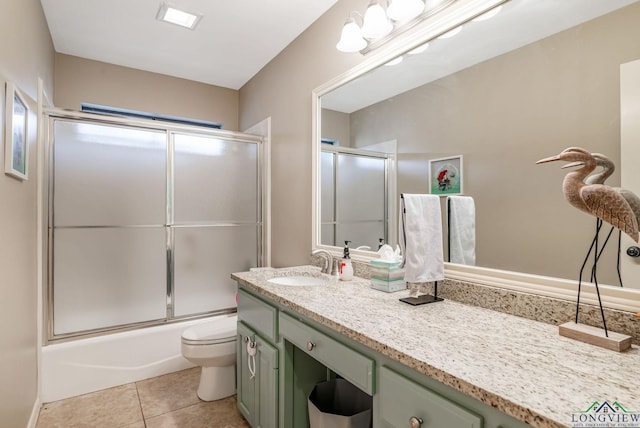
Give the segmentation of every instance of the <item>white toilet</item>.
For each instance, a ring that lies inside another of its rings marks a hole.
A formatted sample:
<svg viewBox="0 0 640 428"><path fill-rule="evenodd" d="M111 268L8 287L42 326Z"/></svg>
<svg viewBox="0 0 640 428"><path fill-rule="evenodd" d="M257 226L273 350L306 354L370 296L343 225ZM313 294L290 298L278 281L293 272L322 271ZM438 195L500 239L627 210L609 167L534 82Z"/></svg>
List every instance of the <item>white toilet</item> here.
<svg viewBox="0 0 640 428"><path fill-rule="evenodd" d="M219 317L214 320L199 324L187 329L182 334L182 356L193 363L202 367L200 382L197 392L198 397L206 402L220 399L236 394L236 375L235 371L236 353L237 315Z"/></svg>

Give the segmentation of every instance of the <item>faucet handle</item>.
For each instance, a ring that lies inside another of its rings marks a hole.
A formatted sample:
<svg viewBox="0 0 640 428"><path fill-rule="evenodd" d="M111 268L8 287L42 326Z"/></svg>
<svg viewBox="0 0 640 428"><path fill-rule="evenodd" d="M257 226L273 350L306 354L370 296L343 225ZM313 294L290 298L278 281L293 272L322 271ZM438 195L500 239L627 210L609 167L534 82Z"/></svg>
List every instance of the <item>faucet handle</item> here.
<svg viewBox="0 0 640 428"><path fill-rule="evenodd" d="M333 276L339 276L340 264L340 259L334 257L332 265L331 274Z"/></svg>

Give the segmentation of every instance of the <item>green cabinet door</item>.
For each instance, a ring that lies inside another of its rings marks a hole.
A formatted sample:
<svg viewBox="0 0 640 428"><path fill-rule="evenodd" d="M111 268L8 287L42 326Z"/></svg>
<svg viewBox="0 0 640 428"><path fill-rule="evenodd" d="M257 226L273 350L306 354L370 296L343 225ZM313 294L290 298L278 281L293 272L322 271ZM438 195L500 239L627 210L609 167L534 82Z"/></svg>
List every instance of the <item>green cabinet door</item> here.
<svg viewBox="0 0 640 428"><path fill-rule="evenodd" d="M238 322L237 329L237 405L239 410L252 427L254 424L256 403L256 383L252 377L249 368L249 356L246 350L247 341L255 341L255 333L242 322Z"/></svg>
<svg viewBox="0 0 640 428"><path fill-rule="evenodd" d="M483 422L482 417L412 381L386 367L381 367L380 372L379 399L380 417L384 427L459 428L483 428Z"/></svg>
<svg viewBox="0 0 640 428"><path fill-rule="evenodd" d="M278 350L264 339L257 335L255 331L242 322L238 322L237 355L237 404L240 411L253 428L276 428L278 421ZM249 352L248 347L255 349L255 354L252 358Z"/></svg>
<svg viewBox="0 0 640 428"><path fill-rule="evenodd" d="M256 358L256 377L258 381L256 391L256 398L257 406L255 428L277 428L278 422L278 398L279 394L278 383L278 350L260 337L256 336L257 353Z"/></svg>

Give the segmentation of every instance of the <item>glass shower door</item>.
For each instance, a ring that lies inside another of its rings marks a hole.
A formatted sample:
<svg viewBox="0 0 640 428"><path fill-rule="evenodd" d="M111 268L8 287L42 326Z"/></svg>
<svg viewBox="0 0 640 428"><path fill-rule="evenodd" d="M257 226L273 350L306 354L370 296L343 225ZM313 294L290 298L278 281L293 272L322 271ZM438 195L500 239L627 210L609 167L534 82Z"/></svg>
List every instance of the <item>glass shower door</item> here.
<svg viewBox="0 0 640 428"><path fill-rule="evenodd" d="M259 266L262 261L262 198L260 174L261 138L251 135L222 131L205 130L126 120L126 121L69 116L50 116L51 148L49 186L49 252L48 333L51 340L131 327L135 325L153 325L181 318L232 312L236 306L236 285L229 274Z"/></svg>
<svg viewBox="0 0 640 428"><path fill-rule="evenodd" d="M51 196L53 200L50 223L50 233L53 250L51 269L55 291L53 302L53 334L60 335L74 332L166 318L166 233L165 228L167 144L165 132L136 128L57 119L53 121L54 142L52 156L53 168Z"/></svg>
<svg viewBox="0 0 640 428"><path fill-rule="evenodd" d="M232 272L246 271L258 265L260 242L260 233L258 161L258 143L222 139L210 136L176 133L173 137L174 150L173 163L173 217L170 230L174 251L174 277L173 315L177 317L235 307L236 283L229 277Z"/></svg>

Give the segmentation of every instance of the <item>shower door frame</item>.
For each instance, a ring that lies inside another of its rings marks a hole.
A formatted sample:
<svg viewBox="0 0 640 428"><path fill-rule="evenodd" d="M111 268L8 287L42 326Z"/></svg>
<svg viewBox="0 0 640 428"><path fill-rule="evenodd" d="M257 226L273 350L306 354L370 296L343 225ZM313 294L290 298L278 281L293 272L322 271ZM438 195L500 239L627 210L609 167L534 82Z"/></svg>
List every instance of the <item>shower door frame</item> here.
<svg viewBox="0 0 640 428"><path fill-rule="evenodd" d="M45 190L43 197L44 212L43 225L44 232L43 255L43 271L46 275L43 286L44 304L44 344L57 343L77 339L195 319L221 314L235 312L235 308L224 309L177 317L174 316L175 300L174 267L174 240L175 228L191 226L175 225L173 213L174 143L175 134L189 135L218 138L234 142L256 144L257 150L257 210L256 217L257 239L256 258L258 266L263 266L268 258L269 246L266 239L268 216L266 209L269 196L265 189L268 178L266 174L268 169L264 162L268 155L264 137L245 133L132 118L110 116L51 108L44 108L42 120L45 124L45 131L42 143L44 148L42 185ZM54 334L53 234L54 182L54 125L57 120L65 120L74 122L126 127L137 129L164 132L166 139L166 185L165 206L166 252L166 314L164 319L150 320L60 334ZM236 225L246 225L247 223L220 222L217 226Z"/></svg>

